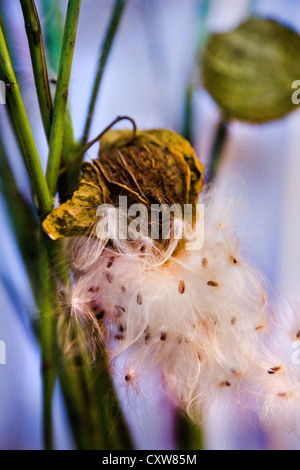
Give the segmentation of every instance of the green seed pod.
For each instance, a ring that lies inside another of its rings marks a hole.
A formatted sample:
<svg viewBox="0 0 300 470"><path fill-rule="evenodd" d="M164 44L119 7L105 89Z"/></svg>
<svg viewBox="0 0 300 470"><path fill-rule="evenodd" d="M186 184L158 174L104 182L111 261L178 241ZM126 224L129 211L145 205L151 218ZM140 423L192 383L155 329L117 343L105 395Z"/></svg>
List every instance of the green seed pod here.
<svg viewBox="0 0 300 470"><path fill-rule="evenodd" d="M98 206L104 203L108 203L117 206L119 195L128 196L128 204L143 203L149 207L154 203L177 204L195 204L203 186L203 166L197 159L194 151L188 141L170 130L159 130L139 131L133 136L131 131L108 131L101 140L99 157L91 163L83 163L82 168L82 177L78 189L68 201L57 208L47 217L43 224L43 228L50 237L54 239L71 236L90 234L97 221L96 211Z"/></svg>
<svg viewBox="0 0 300 470"><path fill-rule="evenodd" d="M300 36L289 28L271 20L251 18L236 29L226 33L214 34L210 37L204 52L202 64L202 74L204 86L218 104L227 119L236 119L252 123L262 123L282 118L297 107L292 103L292 85L295 80L300 79Z"/></svg>

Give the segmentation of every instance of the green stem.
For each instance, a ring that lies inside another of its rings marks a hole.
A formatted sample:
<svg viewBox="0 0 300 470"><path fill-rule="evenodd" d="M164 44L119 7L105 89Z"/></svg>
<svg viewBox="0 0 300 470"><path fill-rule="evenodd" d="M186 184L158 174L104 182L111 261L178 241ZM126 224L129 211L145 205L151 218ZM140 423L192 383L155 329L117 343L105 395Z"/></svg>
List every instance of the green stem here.
<svg viewBox="0 0 300 470"><path fill-rule="evenodd" d="M193 137L193 128L192 130L193 124L192 126L193 120L193 108L192 103L194 87L191 83L189 83L186 90L185 99L184 116L183 137L185 137L188 141L192 143Z"/></svg>
<svg viewBox="0 0 300 470"><path fill-rule="evenodd" d="M41 27L34 0L20 0L23 13L30 51L33 70L35 82L41 114L46 135L49 141L50 136L52 115L52 101L46 64Z"/></svg>
<svg viewBox="0 0 300 470"><path fill-rule="evenodd" d="M112 16L109 25L102 48L102 52L100 58L98 69L95 79L92 93L89 105L88 114L84 130L84 132L81 144L84 146L88 140L91 125L93 116L95 109L98 93L101 83L106 63L120 22L125 5L126 0L116 0L114 6Z"/></svg>
<svg viewBox="0 0 300 470"><path fill-rule="evenodd" d="M63 17L60 6L60 0L42 0L41 5L44 21L44 30L46 50L47 59L51 72L55 74L55 76L51 78L56 78L58 72L62 41L63 41L63 30L64 26Z"/></svg>
<svg viewBox="0 0 300 470"><path fill-rule="evenodd" d="M62 357L59 362L60 366L59 375L74 436L78 449L83 450L129 450L133 448L131 439L126 424L120 411L118 400L112 382L105 351L98 351L97 361L94 366L88 362L85 354L77 343L77 354L70 358Z"/></svg>
<svg viewBox="0 0 300 470"><path fill-rule="evenodd" d="M212 183L216 176L223 152L227 140L228 134L228 124L223 118L219 123L217 127L216 133L212 147L210 155L208 168L206 176L206 183Z"/></svg>
<svg viewBox="0 0 300 470"><path fill-rule="evenodd" d="M249 16L254 16L256 14L257 0L250 0L249 5Z"/></svg>
<svg viewBox="0 0 300 470"><path fill-rule="evenodd" d="M42 232L40 238L39 261L40 290L37 301L40 314L40 327L39 338L41 345L42 358L41 362L43 390L43 420L44 442L45 449L49 450L53 450L53 431L52 400L56 376L55 365L55 328L56 328L54 299L55 288L50 274L52 270L50 255L50 242Z"/></svg>
<svg viewBox="0 0 300 470"><path fill-rule="evenodd" d="M61 48L62 46L64 25L63 22L63 17L60 6L59 0L43 0L42 7L43 15L45 19L44 26L44 31L46 51L47 61L51 70L52 78L55 79L58 73ZM58 189L60 201L65 202L77 188L79 174L80 172L80 164L72 168L58 180ZM63 156L63 163L67 164L77 150L75 142L72 121L69 108L67 107L64 133Z"/></svg>
<svg viewBox="0 0 300 470"><path fill-rule="evenodd" d="M178 450L204 450L204 438L202 430L200 426L192 422L190 418L185 413L181 411L177 411L176 416L176 439L178 447Z"/></svg>
<svg viewBox="0 0 300 470"><path fill-rule="evenodd" d="M58 176L63 148L65 124L69 86L75 42L81 0L69 0L65 24L64 34L57 83L54 105L52 123L49 146L49 156L46 176L51 196L55 196L57 190Z"/></svg>
<svg viewBox="0 0 300 470"><path fill-rule="evenodd" d="M209 0L202 0L200 8L198 26L197 52L198 60L196 60L190 75L187 85L185 95L184 111L183 122L183 127L182 134L192 145L193 141L193 99L194 89L198 86L199 78L199 69L201 66L201 55L208 35L208 31L206 23L209 10Z"/></svg>
<svg viewBox="0 0 300 470"><path fill-rule="evenodd" d="M6 86L7 107L11 122L15 132L21 152L27 168L34 192L37 198L38 206L41 216L47 215L52 210L52 201L43 172L34 140L25 109L20 92L18 84L12 65L2 28L0 26L0 79L4 81Z"/></svg>

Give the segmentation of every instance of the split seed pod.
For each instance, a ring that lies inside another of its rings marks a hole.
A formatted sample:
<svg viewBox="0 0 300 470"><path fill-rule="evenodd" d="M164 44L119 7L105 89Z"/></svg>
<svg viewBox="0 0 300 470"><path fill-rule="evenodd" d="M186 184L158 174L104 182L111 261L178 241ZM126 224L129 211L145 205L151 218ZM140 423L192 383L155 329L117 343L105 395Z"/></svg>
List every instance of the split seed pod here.
<svg viewBox="0 0 300 470"><path fill-rule="evenodd" d="M101 140L99 158L90 163L84 163L82 167L82 176L78 190L74 193L72 198L53 211L46 219L43 224L44 231L53 239L90 234L97 220L96 211L100 204L112 204L116 206L120 195L127 196L129 204L142 203L148 206L155 203L176 204L195 204L203 186L203 166L197 159L191 145L181 136L171 131L165 130L156 130L142 131L133 136L131 131L109 131Z"/></svg>

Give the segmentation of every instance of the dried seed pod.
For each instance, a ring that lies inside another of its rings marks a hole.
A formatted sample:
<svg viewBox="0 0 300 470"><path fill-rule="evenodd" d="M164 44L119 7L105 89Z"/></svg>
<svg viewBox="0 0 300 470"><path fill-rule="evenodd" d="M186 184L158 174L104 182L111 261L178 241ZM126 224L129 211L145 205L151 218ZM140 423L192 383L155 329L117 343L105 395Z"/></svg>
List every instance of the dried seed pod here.
<svg viewBox="0 0 300 470"><path fill-rule="evenodd" d="M94 227L97 222L96 211L99 205L107 203L117 206L120 194L127 196L129 204L140 202L150 205L156 203L178 204L182 206L188 203L195 204L198 196L203 186L203 166L197 159L193 149L187 140L172 131L162 129L158 130L139 131L134 138L131 131L110 131L102 137L99 158L90 163L86 162L82 165L82 178L79 185L79 189L73 194L72 198L57 208L44 220L43 227L46 233L53 239L78 235L93 234Z"/></svg>

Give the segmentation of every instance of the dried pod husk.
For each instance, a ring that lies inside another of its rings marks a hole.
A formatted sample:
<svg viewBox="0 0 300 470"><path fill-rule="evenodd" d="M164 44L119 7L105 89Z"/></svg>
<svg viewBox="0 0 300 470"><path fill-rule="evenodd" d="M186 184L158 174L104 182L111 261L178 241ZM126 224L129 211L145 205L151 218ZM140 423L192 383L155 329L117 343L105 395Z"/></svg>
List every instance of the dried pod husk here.
<svg viewBox="0 0 300 470"><path fill-rule="evenodd" d="M293 30L272 20L257 18L251 18L234 30L224 33L211 35L203 54L202 61L202 77L204 86L218 104L227 119L235 119L251 123L262 123L282 118L297 107L292 101L292 85L295 80L300 77L300 36Z"/></svg>
<svg viewBox="0 0 300 470"><path fill-rule="evenodd" d="M56 239L62 237L90 234L97 221L96 211L99 205L106 203L118 205L120 195L128 197L128 204L141 203L149 207L153 204L179 204L183 207L185 203L195 205L197 198L203 187L203 166L197 159L193 149L187 140L172 131L162 129L156 130L140 131L133 135L131 130L109 131L101 140L99 157L91 163L84 163L82 167L82 177L78 190L74 193L72 198L53 211L46 219L43 224L43 228L51 238Z"/></svg>
<svg viewBox="0 0 300 470"><path fill-rule="evenodd" d="M203 167L197 160L194 152L189 142L176 133L164 129L138 132L134 139L131 131L109 131L101 141L99 159L94 162L99 168L111 191L111 197L119 196L120 192L125 193L132 200L146 203L165 202L170 204L175 203L180 204L195 203L197 197L203 186Z"/></svg>
<svg viewBox="0 0 300 470"><path fill-rule="evenodd" d="M104 181L99 184L97 173L93 172L93 167L90 165L83 164L82 169L82 175L78 189L68 201L52 211L43 222L43 228L50 238L55 240L62 237L68 237L88 234L94 225L95 221L97 207L105 202L108 196Z"/></svg>

